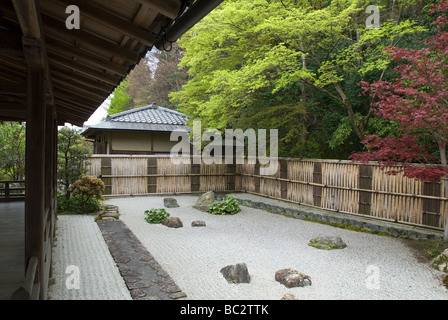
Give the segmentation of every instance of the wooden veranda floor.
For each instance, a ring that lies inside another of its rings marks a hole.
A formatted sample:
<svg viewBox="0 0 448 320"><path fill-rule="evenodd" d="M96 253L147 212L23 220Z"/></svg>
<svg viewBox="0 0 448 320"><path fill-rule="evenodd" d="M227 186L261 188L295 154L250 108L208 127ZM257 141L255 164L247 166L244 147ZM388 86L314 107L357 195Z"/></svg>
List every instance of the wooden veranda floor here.
<svg viewBox="0 0 448 320"><path fill-rule="evenodd" d="M24 201L17 201L13 202L0 202L0 300L9 300L16 289L18 289L24 280L25 272L25 267L24 263L25 257L25 205Z"/></svg>

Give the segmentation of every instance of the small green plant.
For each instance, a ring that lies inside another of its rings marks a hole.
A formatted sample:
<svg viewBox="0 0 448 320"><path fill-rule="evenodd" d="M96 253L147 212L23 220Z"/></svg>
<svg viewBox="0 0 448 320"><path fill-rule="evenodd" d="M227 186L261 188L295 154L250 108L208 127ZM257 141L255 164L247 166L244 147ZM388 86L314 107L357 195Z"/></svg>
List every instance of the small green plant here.
<svg viewBox="0 0 448 320"><path fill-rule="evenodd" d="M145 219L146 222L153 224L161 223L164 219L170 216L170 214L164 209L163 208L159 209L156 209L152 208L154 209L144 211L146 216Z"/></svg>
<svg viewBox="0 0 448 320"><path fill-rule="evenodd" d="M226 196L225 200L219 201L214 201L209 207L209 208L208 212L212 214L218 214L223 215L230 214L232 215L237 213L242 210L240 209L238 200L235 198L230 196Z"/></svg>

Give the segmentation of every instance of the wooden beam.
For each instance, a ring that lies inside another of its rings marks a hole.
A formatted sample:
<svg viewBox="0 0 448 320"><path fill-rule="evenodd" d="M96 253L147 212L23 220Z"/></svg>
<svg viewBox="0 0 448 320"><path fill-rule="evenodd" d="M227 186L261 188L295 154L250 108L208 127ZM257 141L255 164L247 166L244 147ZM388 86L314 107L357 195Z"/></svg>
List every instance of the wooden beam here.
<svg viewBox="0 0 448 320"><path fill-rule="evenodd" d="M43 30L40 12L40 8L38 0L30 0L26 1L16 0L11 0L16 13L23 35L22 42L24 54L28 67L44 69L46 80L47 91L46 96L52 104L53 88L48 65L46 48L45 47L45 38Z"/></svg>
<svg viewBox="0 0 448 320"><path fill-rule="evenodd" d="M42 28L41 27L39 12L39 7L38 2L34 0L24 1L16 0L12 0L13 5L24 37L39 40L43 40Z"/></svg>
<svg viewBox="0 0 448 320"><path fill-rule="evenodd" d="M21 119L21 121L25 121L26 115L26 111L24 110L16 109L18 110L13 110L3 109L1 106L0 109L0 119L4 119L5 120L10 119L10 121L14 121L14 119Z"/></svg>
<svg viewBox="0 0 448 320"><path fill-rule="evenodd" d="M21 102L10 103L0 102L0 110L13 111L25 111L26 109L26 104L25 102L21 103Z"/></svg>
<svg viewBox="0 0 448 320"><path fill-rule="evenodd" d="M13 95L0 95L0 103L19 103L25 103L25 100L23 96Z"/></svg>
<svg viewBox="0 0 448 320"><path fill-rule="evenodd" d="M71 71L72 70L62 68L56 65L52 67L52 73L53 79L60 79L78 86L79 85L84 85L88 87L92 90L99 91L103 94L110 94L114 87L110 84L94 79L87 77L80 73Z"/></svg>
<svg viewBox="0 0 448 320"><path fill-rule="evenodd" d="M22 41L22 35L17 33L5 30L0 30L0 39L2 39L2 41L0 41L0 53L5 54L11 57L16 57L20 59L23 59Z"/></svg>
<svg viewBox="0 0 448 320"><path fill-rule="evenodd" d="M82 116L89 116L102 104L100 103L94 103L90 104L83 102L77 101L79 100L72 97L64 95L60 95L56 97L58 104L62 105L68 108L72 111L76 111L77 112Z"/></svg>
<svg viewBox="0 0 448 320"><path fill-rule="evenodd" d="M56 55L56 54L49 53L50 64L54 63L59 65L79 72L91 78L99 80L115 86L119 83L121 79L119 76L109 75L101 71L95 70L85 65L83 65L77 61L74 61L70 59Z"/></svg>
<svg viewBox="0 0 448 320"><path fill-rule="evenodd" d="M136 1L136 2L149 7L159 12L165 16L169 18L174 20L179 15L179 11L181 6L181 2L180 1L172 0L133 0Z"/></svg>
<svg viewBox="0 0 448 320"><path fill-rule="evenodd" d="M83 19L88 19L93 22L100 24L115 31L126 35L139 41L148 46L152 46L156 36L149 31L142 29L135 25L131 22L121 17L108 12L100 7L93 5L88 1L82 0L71 0L67 1L55 0L41 0L40 2L44 10L52 11L50 9L57 3L64 8L70 5L77 5L80 11Z"/></svg>
<svg viewBox="0 0 448 320"><path fill-rule="evenodd" d="M71 91L72 92L77 95L93 98L91 99L104 99L108 96L103 93L93 90L87 86L82 85L74 83L70 81L63 80L59 78L55 77L53 77L53 81L56 85Z"/></svg>
<svg viewBox="0 0 448 320"><path fill-rule="evenodd" d="M94 98L80 95L67 89L58 86L58 87L55 88L55 96L60 97L66 97L75 101L77 101L87 106L94 105L99 105L104 99L105 98L100 98L96 96Z"/></svg>
<svg viewBox="0 0 448 320"><path fill-rule="evenodd" d="M16 69L12 67L9 67L5 65L0 65L0 79L4 80L5 82L22 83L26 82L26 79L27 75L26 70L21 71Z"/></svg>
<svg viewBox="0 0 448 320"><path fill-rule="evenodd" d="M14 59L10 57L3 54L0 54L0 61L2 61L2 67L8 67L15 72L18 71L20 71L25 74L27 73L27 65L24 60L20 60Z"/></svg>
<svg viewBox="0 0 448 320"><path fill-rule="evenodd" d="M108 70L120 76L125 76L127 73L127 67L108 61L103 58L100 58L77 47L69 45L48 36L47 41L47 47L53 52L57 52L67 56L67 55L75 57L84 61L90 64L106 70Z"/></svg>
<svg viewBox="0 0 448 320"><path fill-rule="evenodd" d="M65 21L50 16L46 14L42 14L42 18L46 34L50 35L55 38L68 35L71 38L78 43L81 48L94 49L104 53L105 56L112 54L128 62L133 62L138 59L139 53L133 51L119 46L119 45L92 34L81 29L68 30L65 26Z"/></svg>
<svg viewBox="0 0 448 320"><path fill-rule="evenodd" d="M16 95L25 96L27 91L27 85L24 83L17 84L11 83L0 83L0 94L5 94Z"/></svg>
<svg viewBox="0 0 448 320"><path fill-rule="evenodd" d="M133 20L133 23L138 26L143 28L148 29L155 19L157 17L158 13L146 6L142 5ZM141 43L136 40L130 39L128 36L124 35L122 40L120 43L120 47L125 47L132 50L140 50ZM112 59L113 62L119 63L123 63L119 56L114 56Z"/></svg>
<svg viewBox="0 0 448 320"><path fill-rule="evenodd" d="M59 102L57 102L57 106L58 120L63 120L63 122L69 122L75 125L82 127L85 120L85 118L77 112L73 112L70 108L64 105L63 105Z"/></svg>
<svg viewBox="0 0 448 320"><path fill-rule="evenodd" d="M58 99L57 102L58 112L60 111L58 110L63 110L65 115L70 115L69 119L77 119L84 123L86 115L87 117L90 113L89 109L81 110L81 107L73 108L74 104L73 103L69 103L65 101L62 101L62 99Z"/></svg>
<svg viewBox="0 0 448 320"><path fill-rule="evenodd" d="M18 102L10 103L0 102L0 119L14 121L20 119L20 121L25 121L26 113L26 103L24 102Z"/></svg>

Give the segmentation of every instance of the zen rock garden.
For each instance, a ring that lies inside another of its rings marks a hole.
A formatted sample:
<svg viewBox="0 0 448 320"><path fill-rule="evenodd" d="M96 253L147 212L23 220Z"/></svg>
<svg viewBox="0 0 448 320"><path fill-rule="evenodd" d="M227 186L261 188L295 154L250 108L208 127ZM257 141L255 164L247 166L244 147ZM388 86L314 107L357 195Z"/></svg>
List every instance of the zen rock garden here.
<svg viewBox="0 0 448 320"><path fill-rule="evenodd" d="M301 272L291 268L285 268L276 271L273 275L273 279L288 288L312 286L311 277ZM220 271L224 278L229 284L250 283L251 278L246 263L236 263L238 264L224 266ZM341 238L337 236L320 236L310 240L308 245L321 250L326 250L343 249L347 246ZM215 205L231 200L228 197L224 198L211 191L201 194L193 208L203 212L212 213L210 209ZM155 223L159 223L170 228L179 228L183 227L183 223L179 217L172 217L163 209L152 209L152 211L159 210L161 213L160 219L155 219ZM164 208L178 208L179 204L175 198L164 198ZM191 227L206 227L205 221L197 220L191 223ZM280 299L285 300L298 300L292 293L287 293ZM234 214L240 210L239 207L233 213L224 212L219 214ZM113 208L107 208L109 214Z"/></svg>
<svg viewBox="0 0 448 320"><path fill-rule="evenodd" d="M197 210L211 214L234 214L240 211L239 205L245 205L277 213L288 214L288 212L284 211L279 208L260 203L250 202L247 200L228 199L233 197L225 197L210 191L200 195L195 204L191 207ZM301 288L313 285L310 276L298 270L291 268L284 268L273 272L272 279L289 289L294 288ZM173 217L165 210L171 208L179 208L180 206L176 199L172 197L163 198L164 208L147 210L145 213L152 211L151 221L144 219L150 223L159 223L169 228L181 228L185 226L179 217ZM250 284L251 280L251 276L246 263L243 262L225 266L219 270L223 277L229 285L244 284ZM342 250L348 246L341 237L332 235L322 235L310 239L307 245L318 250ZM101 212L96 219L113 221L119 219L120 214L117 206L109 205L104 205ZM431 262L434 268L443 272L448 272L448 249ZM230 203L230 200L236 201L230 205L238 207L232 212L219 212L221 205ZM196 220L191 222L191 227L206 227L206 222L201 220ZM299 300L291 293L285 293L280 300ZM219 211L213 213L213 208Z"/></svg>

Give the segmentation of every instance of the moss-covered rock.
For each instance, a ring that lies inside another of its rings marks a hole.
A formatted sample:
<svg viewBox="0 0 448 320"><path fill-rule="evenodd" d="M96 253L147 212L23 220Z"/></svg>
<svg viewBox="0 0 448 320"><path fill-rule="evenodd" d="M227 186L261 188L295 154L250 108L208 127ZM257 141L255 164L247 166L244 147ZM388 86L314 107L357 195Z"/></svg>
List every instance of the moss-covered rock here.
<svg viewBox="0 0 448 320"><path fill-rule="evenodd" d="M432 265L432 266L440 271L444 272L448 272L448 249L445 249L440 255L433 260Z"/></svg>
<svg viewBox="0 0 448 320"><path fill-rule="evenodd" d="M312 238L308 244L308 245L320 249L326 250L341 249L346 247L346 245L340 237L336 236L327 236L325 237L317 237L313 239Z"/></svg>

